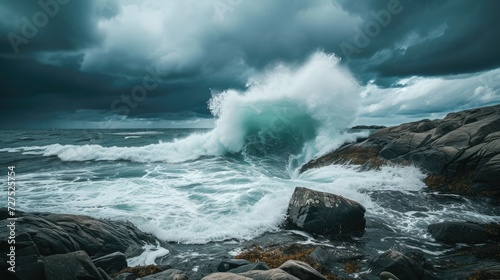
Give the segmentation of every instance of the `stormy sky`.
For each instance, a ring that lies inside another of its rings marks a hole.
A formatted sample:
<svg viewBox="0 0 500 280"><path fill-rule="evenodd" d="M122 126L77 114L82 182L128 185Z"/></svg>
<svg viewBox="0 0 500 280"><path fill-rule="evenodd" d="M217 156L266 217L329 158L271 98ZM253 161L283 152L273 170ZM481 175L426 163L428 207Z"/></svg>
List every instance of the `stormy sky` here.
<svg viewBox="0 0 500 280"><path fill-rule="evenodd" d="M362 86L362 104L357 124L395 124L416 119L441 117L448 112L500 103L500 0L473 1L467 0L309 0L189 0L177 1L147 0L6 0L0 3L0 87L1 91L0 128L94 128L210 126L212 122L207 103L213 92L231 88L242 89L251 77L277 61L300 64L316 51L332 52L341 59L342 66L350 70Z"/></svg>

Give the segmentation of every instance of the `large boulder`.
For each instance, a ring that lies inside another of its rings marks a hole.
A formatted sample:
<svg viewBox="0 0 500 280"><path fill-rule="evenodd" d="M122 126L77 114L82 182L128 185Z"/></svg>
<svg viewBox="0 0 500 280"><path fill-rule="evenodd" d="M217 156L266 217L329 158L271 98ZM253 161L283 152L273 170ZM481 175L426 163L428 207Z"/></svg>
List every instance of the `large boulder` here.
<svg viewBox="0 0 500 280"><path fill-rule="evenodd" d="M412 259L397 251L390 250L382 254L371 262L372 274L379 276L382 279L405 280L437 280L438 278L430 272L426 270L418 263Z"/></svg>
<svg viewBox="0 0 500 280"><path fill-rule="evenodd" d="M467 222L441 222L443 223L432 224L428 226L428 230L431 235L438 241L449 244L458 243L476 244L488 242L489 235L485 228L479 224Z"/></svg>
<svg viewBox="0 0 500 280"><path fill-rule="evenodd" d="M362 205L352 200L331 193L321 192L301 187L297 187L294 192L290 201L287 212L287 220L285 224L285 228L303 230L311 233L323 235L334 235L345 234L362 235L365 229L366 221L364 217L365 209Z"/></svg>
<svg viewBox="0 0 500 280"><path fill-rule="evenodd" d="M338 149L311 161L302 166L300 171L303 172L309 169L337 163L366 165L371 168L376 168L382 164L393 163L413 164L418 166L430 175L442 176L444 184L432 187L440 190L451 191L467 194L479 193L500 196L500 105L497 105L448 114L444 119L432 120L423 120L377 130L366 139L361 142L351 143L344 145Z"/></svg>

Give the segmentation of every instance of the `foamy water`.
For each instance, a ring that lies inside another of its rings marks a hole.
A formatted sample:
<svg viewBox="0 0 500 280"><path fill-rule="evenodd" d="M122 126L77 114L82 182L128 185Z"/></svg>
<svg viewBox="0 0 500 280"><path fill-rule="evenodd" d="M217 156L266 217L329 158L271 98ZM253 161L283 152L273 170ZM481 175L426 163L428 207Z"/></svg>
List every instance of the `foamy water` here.
<svg viewBox="0 0 500 280"><path fill-rule="evenodd" d="M366 136L368 132L353 134L345 131L356 117L359 105L359 86L350 74L338 66L338 60L333 56L317 52L302 66L290 66L279 64L251 80L246 91L229 90L214 94L208 105L217 119L213 130L88 130L3 131L0 149L2 165L16 165L18 185L17 200L20 210L83 214L99 217L129 220L145 231L152 233L162 240L186 243L203 243L233 239L248 240L270 231L276 231L283 220L288 202L296 186L308 187L341 195L359 202L367 208L368 227L382 225L387 232L400 234L426 242L432 241L426 232L427 225L446 220L494 221L499 213L465 198L439 195L422 191L424 175L415 167L385 167L380 170L359 172L358 167L334 165L298 174L298 168L309 160L359 136ZM0 199L6 199L3 191Z"/></svg>

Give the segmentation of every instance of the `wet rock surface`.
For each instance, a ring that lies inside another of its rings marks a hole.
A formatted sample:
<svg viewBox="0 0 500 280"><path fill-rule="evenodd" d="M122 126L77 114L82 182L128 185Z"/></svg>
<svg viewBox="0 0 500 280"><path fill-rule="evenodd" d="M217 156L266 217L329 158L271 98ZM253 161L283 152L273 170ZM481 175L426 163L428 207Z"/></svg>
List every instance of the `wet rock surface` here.
<svg viewBox="0 0 500 280"><path fill-rule="evenodd" d="M39 280L62 280L85 279L107 280L112 278L107 274L115 273L127 266L126 258L124 253L132 246L142 246L148 243L155 243L156 239L152 235L144 233L128 222L103 220L81 215L54 214L48 213L27 213L16 211L15 243L9 244L7 240L2 240L0 245L0 258L2 262L0 275L2 279ZM14 271L9 271L6 265L9 258L8 254L11 246L15 246L15 266ZM0 208L0 225L3 229L13 221L8 219L7 209Z"/></svg>
<svg viewBox="0 0 500 280"><path fill-rule="evenodd" d="M306 188L297 187L292 195L287 212L287 220L284 228L295 229L300 229L311 233L325 235L331 235L348 234L361 235L365 229L366 221L364 217L365 209L362 205L352 200L331 193L321 192Z"/></svg>
<svg viewBox="0 0 500 280"><path fill-rule="evenodd" d="M488 241L490 237L485 227L475 223L465 222L443 222L441 223L429 225L428 230L431 235L438 241L445 243L452 244L458 243L475 244L484 243Z"/></svg>

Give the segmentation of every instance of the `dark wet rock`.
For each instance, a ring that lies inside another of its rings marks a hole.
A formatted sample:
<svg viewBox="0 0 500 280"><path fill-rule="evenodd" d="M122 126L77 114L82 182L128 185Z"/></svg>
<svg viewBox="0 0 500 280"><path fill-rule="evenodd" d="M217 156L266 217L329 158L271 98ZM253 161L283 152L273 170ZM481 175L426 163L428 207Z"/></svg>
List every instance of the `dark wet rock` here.
<svg viewBox="0 0 500 280"><path fill-rule="evenodd" d="M264 270L251 271L240 274L241 275L250 278L258 280L302 280L288 273L281 269L269 269L271 270L267 270L263 271Z"/></svg>
<svg viewBox="0 0 500 280"><path fill-rule="evenodd" d="M54 279L63 280L86 279L87 280L106 280L111 279L97 269L90 258L85 251L78 251L65 254L57 254L46 257L44 263L46 279L50 280Z"/></svg>
<svg viewBox="0 0 500 280"><path fill-rule="evenodd" d="M101 268L97 267L98 272L99 274L102 278L103 279L110 280L114 280Z"/></svg>
<svg viewBox="0 0 500 280"><path fill-rule="evenodd" d="M140 278L142 280L188 280L189 278L186 273L180 270L176 269L167 269L167 270L151 275Z"/></svg>
<svg viewBox="0 0 500 280"><path fill-rule="evenodd" d="M364 255L355 248L343 249L338 248L332 249L318 247L308 256L313 260L320 265L325 267L329 267L329 264L348 261L359 259L363 258Z"/></svg>
<svg viewBox="0 0 500 280"><path fill-rule="evenodd" d="M94 262L95 267L102 268L106 273L110 274L118 272L127 267L126 255L120 252L116 252L114 253L110 254L97 258L91 260Z"/></svg>
<svg viewBox="0 0 500 280"><path fill-rule="evenodd" d="M130 246L135 245L140 246L147 242L155 244L156 240L152 235L144 233L135 227L132 223L128 222L117 221L97 219L87 216L79 215L57 214L35 214L46 220L58 225L62 228L79 244L81 249L84 250L91 256L97 257L116 252L125 252Z"/></svg>
<svg viewBox="0 0 500 280"><path fill-rule="evenodd" d="M17 263L15 275L20 279L33 280L45 280L44 271L44 267L43 258L40 254L36 245L31 238L29 234L23 233L16 236L16 263ZM2 251L2 256L4 255Z"/></svg>
<svg viewBox="0 0 500 280"><path fill-rule="evenodd" d="M23 280L46 280L44 272L45 271L45 267L43 262L42 261L38 261L38 262L27 264L22 264L16 269L15 276L19 278L16 279ZM1 279L10 279L8 278L0 278Z"/></svg>
<svg viewBox="0 0 500 280"><path fill-rule="evenodd" d="M0 279L9 279L32 280L45 280L44 271L43 256L41 256L36 245L31 238L29 234L25 233L18 234L15 240L16 244L9 244L7 240L0 241L0 272ZM15 265L14 267L15 273L12 273L7 270L12 265L8 262L11 261L10 256L12 253L10 249L11 246L15 246Z"/></svg>
<svg viewBox="0 0 500 280"><path fill-rule="evenodd" d="M326 278L313 268L309 265L306 263L294 260L288 260L279 267L279 269L281 269L286 272L300 279L319 280L326 280Z"/></svg>
<svg viewBox="0 0 500 280"><path fill-rule="evenodd" d="M136 278L136 276L132 273L122 273L113 278L113 280L135 280Z"/></svg>
<svg viewBox="0 0 500 280"><path fill-rule="evenodd" d="M131 248L137 251L143 243L156 243L156 239L151 235L142 232L128 222L111 221L91 218L87 216L41 213L27 213L19 211L16 214L16 274L9 274L5 265L9 246L8 241L0 241L0 257L2 273L0 273L0 279L42 280L61 279L101 279L106 280L111 279L108 274L119 271L127 266L126 257L123 253ZM5 218L0 221L0 226L6 227L9 222L6 208L0 208L0 217ZM90 259L89 254L93 255L94 260ZM138 255L141 252L133 252ZM93 261L99 266L94 265Z"/></svg>
<svg viewBox="0 0 500 280"><path fill-rule="evenodd" d="M31 213L17 212L18 216L17 223L19 226L16 232L19 234L25 233L29 234L42 256L47 256L55 254L63 254L80 250L84 250L88 254L94 258L117 252L129 252L131 248L138 248L147 243L156 243L156 239L152 235L142 232L129 222L96 219L88 216L63 214L37 213ZM0 221L0 226L5 227L8 221L5 219ZM6 209L2 208L0 211L0 216L4 216ZM133 252L137 255L140 252Z"/></svg>
<svg viewBox="0 0 500 280"><path fill-rule="evenodd" d="M209 275L202 278L202 280L248 280L253 278L251 278L239 275L234 273L222 272L218 272Z"/></svg>
<svg viewBox="0 0 500 280"><path fill-rule="evenodd" d="M384 272L381 272L379 276L380 278L380 280L401 280L398 277L391 273L387 271L382 271Z"/></svg>
<svg viewBox="0 0 500 280"><path fill-rule="evenodd" d="M246 264L230 270L228 272L237 274L254 270L268 270L269 268L265 263L261 262L256 262L258 263L252 263Z"/></svg>
<svg viewBox="0 0 500 280"><path fill-rule="evenodd" d="M374 130L379 129L386 128L386 126L374 125L359 125L351 127L351 129L367 129Z"/></svg>
<svg viewBox="0 0 500 280"><path fill-rule="evenodd" d="M251 264L251 262L243 259L229 259L221 262L218 266L217 271L220 272L225 272L230 270L244 265Z"/></svg>
<svg viewBox="0 0 500 280"><path fill-rule="evenodd" d="M17 222L20 232L29 234L36 245L41 255L46 256L56 254L63 254L80 250L79 244L62 228L56 224L36 216L26 215L18 218Z"/></svg>
<svg viewBox="0 0 500 280"><path fill-rule="evenodd" d="M397 251L390 250L382 254L374 260L373 260L371 264L372 270L372 274L379 276L383 279L391 279L388 278L391 274L397 277L397 279L402 280L432 280L439 279L434 275L430 272L426 270L418 263L412 259Z"/></svg>
<svg viewBox="0 0 500 280"><path fill-rule="evenodd" d="M35 263L41 260L43 260L36 245L31 238L30 234L24 233L20 233L22 234L17 235L15 241L16 241L15 245L16 251L16 261L20 264L28 264Z"/></svg>
<svg viewBox="0 0 500 280"><path fill-rule="evenodd" d="M318 158L312 160L305 164L300 168L300 172L306 171L312 168L317 168L333 164L350 164L361 165L365 169L378 168L385 163L379 156L380 149L375 145L370 146L365 144L367 140L359 144L355 143L351 144L347 144L332 152Z"/></svg>
<svg viewBox="0 0 500 280"><path fill-rule="evenodd" d="M130 258L135 257L141 255L144 251L143 247L138 245L139 244L131 244L124 253L126 257L126 258Z"/></svg>
<svg viewBox="0 0 500 280"><path fill-rule="evenodd" d="M484 243L488 241L489 235L485 228L479 224L467 222L441 222L443 223L432 224L428 226L428 230L431 235L438 241L451 244L456 243L462 243L473 244Z"/></svg>
<svg viewBox="0 0 500 280"><path fill-rule="evenodd" d="M294 192L290 201L287 212L287 221L285 227L292 229L298 229L317 234L326 235L349 234L361 235L364 231L366 222L364 217L365 209L361 204L338 195L324 192L315 191L307 188L297 187Z"/></svg>
<svg viewBox="0 0 500 280"><path fill-rule="evenodd" d="M429 187L439 190L467 194L485 194L500 197L500 105L447 114L444 119L434 120L423 120L377 130L361 143L351 143L343 146L302 166L301 171L333 164L354 164L363 165L365 169L376 168L383 164L414 164L422 169L430 175L441 176L440 184L435 184Z"/></svg>

